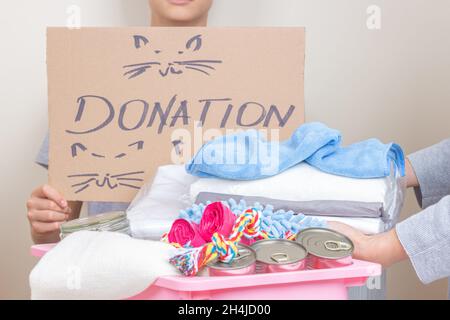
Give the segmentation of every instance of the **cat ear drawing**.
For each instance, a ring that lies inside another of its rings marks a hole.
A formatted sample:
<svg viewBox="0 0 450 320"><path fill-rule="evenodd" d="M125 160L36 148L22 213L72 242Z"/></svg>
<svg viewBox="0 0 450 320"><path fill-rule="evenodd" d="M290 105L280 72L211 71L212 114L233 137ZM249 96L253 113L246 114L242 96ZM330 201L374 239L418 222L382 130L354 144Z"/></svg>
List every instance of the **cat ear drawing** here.
<svg viewBox="0 0 450 320"><path fill-rule="evenodd" d="M73 143L71 147L71 154L74 159L77 155L78 157L78 150L83 151L83 152L87 150L87 149L83 144L79 143Z"/></svg>
<svg viewBox="0 0 450 320"><path fill-rule="evenodd" d="M172 143L173 146L176 154L179 155L183 154L182 153L182 149L183 141L180 139L176 139L178 140L173 140Z"/></svg>
<svg viewBox="0 0 450 320"><path fill-rule="evenodd" d="M144 146L144 141L140 140L138 141L137 141L128 145L130 147L136 146L137 150L142 150Z"/></svg>
<svg viewBox="0 0 450 320"><path fill-rule="evenodd" d="M136 147L136 150L142 150L144 147L144 141L140 140L138 141L137 141L128 145L128 147ZM128 155L126 154L128 153L122 152L124 153L120 153L115 156L116 159L122 158Z"/></svg>
<svg viewBox="0 0 450 320"><path fill-rule="evenodd" d="M192 48L193 51L198 51L202 46L202 36L199 34L189 39L186 43L186 49L190 50Z"/></svg>
<svg viewBox="0 0 450 320"><path fill-rule="evenodd" d="M142 46L146 46L149 42L148 38L144 37L146 36L138 35L134 35L133 37L134 41L134 45L136 49L140 49Z"/></svg>

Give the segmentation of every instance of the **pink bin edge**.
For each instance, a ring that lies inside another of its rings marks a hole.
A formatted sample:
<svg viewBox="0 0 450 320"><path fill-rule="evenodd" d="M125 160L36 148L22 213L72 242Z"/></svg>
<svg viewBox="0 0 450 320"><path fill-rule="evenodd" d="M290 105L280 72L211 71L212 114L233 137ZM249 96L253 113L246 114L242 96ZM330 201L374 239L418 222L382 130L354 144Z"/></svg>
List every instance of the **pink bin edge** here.
<svg viewBox="0 0 450 320"><path fill-rule="evenodd" d="M195 277L173 276L160 277L144 291L127 299L179 299L243 299L247 300L262 299L347 299L347 287L363 285L369 276L377 276L381 274L381 265L369 262L354 259L352 265L336 268L265 274L247 275L231 277L227 276L217 277ZM57 244L42 244L31 246L31 256L42 257Z"/></svg>

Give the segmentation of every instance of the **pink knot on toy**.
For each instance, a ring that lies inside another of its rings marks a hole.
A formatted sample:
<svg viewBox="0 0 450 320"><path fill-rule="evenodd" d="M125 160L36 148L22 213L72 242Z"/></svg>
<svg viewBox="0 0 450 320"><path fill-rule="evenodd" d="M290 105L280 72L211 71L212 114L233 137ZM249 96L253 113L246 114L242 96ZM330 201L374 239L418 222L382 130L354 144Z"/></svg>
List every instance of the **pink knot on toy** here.
<svg viewBox="0 0 450 320"><path fill-rule="evenodd" d="M231 263L236 256L238 251L237 246L243 235L253 238L259 236L266 237L265 234L260 233L260 213L257 209L251 208L241 214L235 222L231 234L227 239L219 233L214 233L212 236L212 242L202 246L204 247L185 250L181 253L174 256L170 259L170 263L179 269L184 275L193 276L197 274L199 270L209 263L217 258L224 262Z"/></svg>
<svg viewBox="0 0 450 320"><path fill-rule="evenodd" d="M223 236L228 237L232 231L233 226L236 220L236 216L232 212L229 207L225 205L221 202L215 202L208 205L204 210L199 226L199 232L200 234L206 242L211 242L213 234L218 233Z"/></svg>
<svg viewBox="0 0 450 320"><path fill-rule="evenodd" d="M198 225L192 222L182 219L176 219L173 223L167 237L169 243L179 244L180 246L184 247L186 246L199 247L206 243L206 242L200 234Z"/></svg>

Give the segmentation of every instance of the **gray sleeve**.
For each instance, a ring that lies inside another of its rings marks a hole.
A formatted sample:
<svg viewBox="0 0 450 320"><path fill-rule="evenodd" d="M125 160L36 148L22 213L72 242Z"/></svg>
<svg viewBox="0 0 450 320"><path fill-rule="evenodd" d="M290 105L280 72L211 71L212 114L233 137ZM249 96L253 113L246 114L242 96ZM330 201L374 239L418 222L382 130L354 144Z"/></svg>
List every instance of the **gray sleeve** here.
<svg viewBox="0 0 450 320"><path fill-rule="evenodd" d="M436 204L430 206L421 212L396 225L396 229L398 237L410 259L420 280L426 284L444 277L450 276L450 196L446 196Z"/></svg>
<svg viewBox="0 0 450 320"><path fill-rule="evenodd" d="M445 196L450 194L450 138L428 148L419 151L408 156L409 159L418 179L420 187L416 188L415 189L416 196L421 207L424 208L436 203Z"/></svg>
<svg viewBox="0 0 450 320"><path fill-rule="evenodd" d="M49 157L49 134L47 133L45 138L35 159L35 162L43 167L48 169Z"/></svg>

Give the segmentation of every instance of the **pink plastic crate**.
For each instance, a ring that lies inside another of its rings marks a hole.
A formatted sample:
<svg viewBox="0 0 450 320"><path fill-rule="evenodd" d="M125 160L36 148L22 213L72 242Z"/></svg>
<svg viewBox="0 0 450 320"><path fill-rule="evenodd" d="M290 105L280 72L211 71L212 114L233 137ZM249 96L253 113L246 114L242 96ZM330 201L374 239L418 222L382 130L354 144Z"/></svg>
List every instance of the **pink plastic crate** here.
<svg viewBox="0 0 450 320"><path fill-rule="evenodd" d="M364 285L368 277L381 275L381 265L358 260L354 260L350 266L328 269L306 270L302 271L236 276L210 277L194 277L174 276L160 277L145 290L129 299L149 300L153 299L194 300L211 299L215 300L222 299L250 300L273 299L289 300L294 299L298 300L313 299L348 299L348 287ZM55 246L54 244L36 245L31 248L31 255L41 257Z"/></svg>

